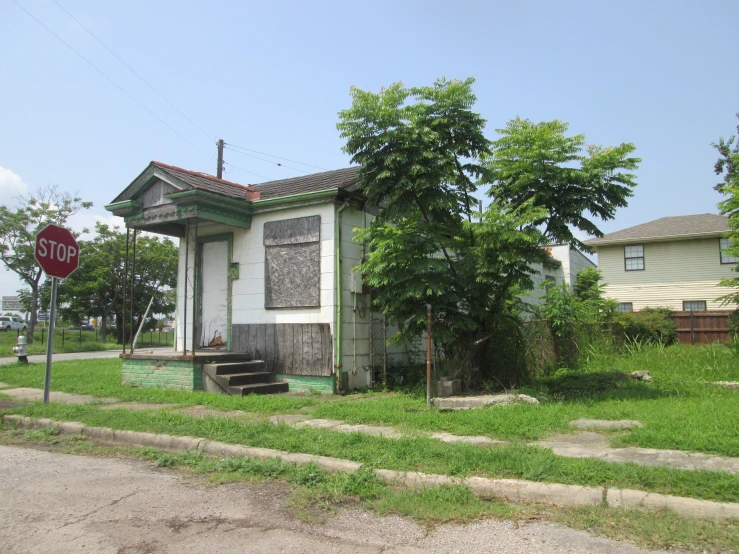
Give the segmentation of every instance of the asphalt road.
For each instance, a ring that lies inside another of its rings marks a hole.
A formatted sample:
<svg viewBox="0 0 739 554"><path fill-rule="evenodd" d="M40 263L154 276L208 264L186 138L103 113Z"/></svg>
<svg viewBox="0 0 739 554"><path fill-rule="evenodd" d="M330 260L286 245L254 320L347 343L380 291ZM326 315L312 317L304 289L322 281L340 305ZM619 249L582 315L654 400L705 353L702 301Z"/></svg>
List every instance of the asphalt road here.
<svg viewBox="0 0 739 554"><path fill-rule="evenodd" d="M111 350L87 352L69 353L57 353L53 355L53 361L80 360L106 358L117 358L121 353L121 349ZM147 351L160 352L172 352L172 345L166 347L146 348L138 349L139 352ZM46 361L46 354L40 355L32 355L27 357L30 363L42 363ZM0 360L0 365L15 363L17 362L17 357L2 357Z"/></svg>
<svg viewBox="0 0 739 554"><path fill-rule="evenodd" d="M0 446L0 550L3 554L44 553L166 554L171 553L307 553L322 552L353 553L540 553L575 553L632 554L646 552L631 545L593 537L586 533L540 522L522 523L518 528L509 522L485 521L466 526L445 525L430 532L406 519L398 517L381 518L360 509L342 509L322 523L308 523L297 518L289 505L290 491L280 483L205 486L189 477L139 461L66 455L24 448Z"/></svg>

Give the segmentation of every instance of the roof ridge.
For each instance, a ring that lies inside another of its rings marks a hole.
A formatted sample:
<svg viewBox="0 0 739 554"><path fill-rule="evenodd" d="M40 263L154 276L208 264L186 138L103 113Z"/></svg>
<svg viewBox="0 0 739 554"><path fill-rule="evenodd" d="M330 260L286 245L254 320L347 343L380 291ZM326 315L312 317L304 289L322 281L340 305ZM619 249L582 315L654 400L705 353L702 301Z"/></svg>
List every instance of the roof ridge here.
<svg viewBox="0 0 739 554"><path fill-rule="evenodd" d="M250 185L256 187L261 187L275 183L282 183L286 181L299 180L323 175L333 173L357 169L357 170L362 166L350 166L348 167L323 171L304 175L300 176L288 177L282 179L278 179ZM342 184L347 184L352 180L342 181Z"/></svg>
<svg viewBox="0 0 739 554"><path fill-rule="evenodd" d="M245 185L222 179L206 173L194 171L152 160L150 163L159 167L162 168L170 169L210 180L224 184L235 186L250 191L254 191L252 185Z"/></svg>

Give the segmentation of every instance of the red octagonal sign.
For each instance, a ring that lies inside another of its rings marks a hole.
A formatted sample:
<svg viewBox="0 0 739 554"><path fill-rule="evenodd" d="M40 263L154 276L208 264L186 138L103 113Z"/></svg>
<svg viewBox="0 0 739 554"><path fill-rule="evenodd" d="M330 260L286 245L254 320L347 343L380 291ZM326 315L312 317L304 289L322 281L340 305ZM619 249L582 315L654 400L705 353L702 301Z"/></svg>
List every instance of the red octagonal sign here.
<svg viewBox="0 0 739 554"><path fill-rule="evenodd" d="M72 233L66 228L51 224L38 233L36 237L34 254L37 261L48 276L64 279L71 275L79 266L79 247Z"/></svg>

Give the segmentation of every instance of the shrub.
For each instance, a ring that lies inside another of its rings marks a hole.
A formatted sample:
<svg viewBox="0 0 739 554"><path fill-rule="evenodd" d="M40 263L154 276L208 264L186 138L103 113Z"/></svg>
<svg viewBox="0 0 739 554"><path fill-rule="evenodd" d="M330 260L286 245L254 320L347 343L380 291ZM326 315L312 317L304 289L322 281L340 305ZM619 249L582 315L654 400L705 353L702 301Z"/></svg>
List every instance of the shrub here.
<svg viewBox="0 0 739 554"><path fill-rule="evenodd" d="M669 308L645 308L638 312L616 314L616 320L622 328L626 338L633 341L646 342L657 342L666 345L672 344L676 341L677 335L676 325L670 316L671 312Z"/></svg>

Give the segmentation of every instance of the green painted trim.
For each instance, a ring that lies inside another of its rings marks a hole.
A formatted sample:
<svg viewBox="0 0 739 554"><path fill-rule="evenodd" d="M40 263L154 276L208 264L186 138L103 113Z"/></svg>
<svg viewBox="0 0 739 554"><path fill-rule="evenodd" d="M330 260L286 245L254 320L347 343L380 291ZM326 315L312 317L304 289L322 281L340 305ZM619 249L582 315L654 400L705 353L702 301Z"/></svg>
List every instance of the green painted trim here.
<svg viewBox="0 0 739 554"><path fill-rule="evenodd" d="M145 212L141 211L123 217L127 225L135 226L139 223L141 227L159 225L163 223L179 222L187 219L196 218L241 228L250 229L252 220L252 212L238 211L228 206L227 207L211 205L210 200L207 204L197 203L175 204L175 211L165 216L155 216L148 219Z"/></svg>
<svg viewBox="0 0 739 554"><path fill-rule="evenodd" d="M108 211L117 215L120 212L128 211L131 212L140 211L142 207L142 203L138 201L134 200L127 200L104 205L104 209Z"/></svg>
<svg viewBox="0 0 739 554"><path fill-rule="evenodd" d="M251 202L257 212L261 208L276 206L326 198L336 197L339 192L339 188L329 189L280 197L276 198L261 200L255 200Z"/></svg>
<svg viewBox="0 0 739 554"><path fill-rule="evenodd" d="M341 255L341 221L340 217L341 213L347 206L347 203L340 206L335 204L334 217L334 252L335 296L334 333L334 370L335 386L336 390L341 390L342 346L342 278Z"/></svg>
<svg viewBox="0 0 739 554"><path fill-rule="evenodd" d="M192 189L183 191L167 193L166 197L179 205L194 203L219 207L229 206L239 208L251 214L252 208L251 203L245 199L241 200L210 192L196 189Z"/></svg>
<svg viewBox="0 0 739 554"><path fill-rule="evenodd" d="M333 376L311 376L288 374L275 374L276 380L280 381L282 380L288 382L290 392L310 392L315 391L324 394L335 394L335 381Z"/></svg>
<svg viewBox="0 0 739 554"><path fill-rule="evenodd" d="M201 245L212 242L227 242L227 279L228 283L227 288L227 322L226 333L227 351L231 351L232 346L231 342L232 312L232 287L233 279L230 277L229 272L233 259L232 253L233 249L233 233L222 233L211 235L199 236L197 240L196 256L197 260L195 271L195 284L198 325L202 325L202 296L201 292L202 282L201 278L202 258L202 249Z"/></svg>

